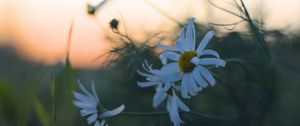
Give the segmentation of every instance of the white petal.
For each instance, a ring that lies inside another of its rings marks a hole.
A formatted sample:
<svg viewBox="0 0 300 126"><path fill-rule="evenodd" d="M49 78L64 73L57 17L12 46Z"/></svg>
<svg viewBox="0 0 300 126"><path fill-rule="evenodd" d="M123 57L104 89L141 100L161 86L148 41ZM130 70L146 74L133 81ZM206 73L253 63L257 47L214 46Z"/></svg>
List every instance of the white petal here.
<svg viewBox="0 0 300 126"><path fill-rule="evenodd" d="M178 105L178 107L185 111L189 112L190 111L189 107L184 104L176 95L174 92L173 95L176 99L176 101Z"/></svg>
<svg viewBox="0 0 300 126"><path fill-rule="evenodd" d="M163 90L168 91L173 84L174 83L168 82L166 83L165 84L163 88Z"/></svg>
<svg viewBox="0 0 300 126"><path fill-rule="evenodd" d="M152 70L151 65L152 67L152 63L150 66L147 60L145 60L143 64L144 69L150 71ZM145 66L146 64L146 68Z"/></svg>
<svg viewBox="0 0 300 126"><path fill-rule="evenodd" d="M95 98L93 97L89 97L82 94L74 91L73 94L76 99L82 102L91 103L96 104L97 102Z"/></svg>
<svg viewBox="0 0 300 126"><path fill-rule="evenodd" d="M97 109L95 108L86 108L81 110L80 109L80 114L82 117L85 116L92 114L97 113Z"/></svg>
<svg viewBox="0 0 300 126"><path fill-rule="evenodd" d="M77 81L80 88L85 94L91 97L93 97L93 95L84 88L84 87L81 83L79 79Z"/></svg>
<svg viewBox="0 0 300 126"><path fill-rule="evenodd" d="M181 94L183 98L188 98L189 100L190 96L188 96L188 87L187 87L189 83L188 82L189 76L186 74L185 74L182 80L181 84L181 88L180 91L181 89Z"/></svg>
<svg viewBox="0 0 300 126"><path fill-rule="evenodd" d="M180 32L179 41L184 42L186 41L186 36L185 35L187 27L188 26L185 26L181 28ZM177 46L177 48L178 48L178 47Z"/></svg>
<svg viewBox="0 0 300 126"><path fill-rule="evenodd" d="M89 103L88 103L77 101L72 102L75 103L73 104L79 108L91 108L91 109L95 108L97 104Z"/></svg>
<svg viewBox="0 0 300 126"><path fill-rule="evenodd" d="M101 126L98 120L97 120L94 126Z"/></svg>
<svg viewBox="0 0 300 126"><path fill-rule="evenodd" d="M176 48L178 48L181 52L186 51L190 50L189 49L189 46L187 42L186 41L186 32L187 28L185 25L182 29L181 27L179 39L176 41Z"/></svg>
<svg viewBox="0 0 300 126"><path fill-rule="evenodd" d="M196 38L195 33L194 19L190 19L187 26L186 35L186 39L188 46L189 44L189 49L194 51L195 49L195 36Z"/></svg>
<svg viewBox="0 0 300 126"><path fill-rule="evenodd" d="M100 118L105 118L114 116L122 112L125 108L125 107L126 106L122 105L121 106L113 110L104 112L101 114L100 113Z"/></svg>
<svg viewBox="0 0 300 126"><path fill-rule="evenodd" d="M139 70L137 70L137 73L142 76L146 77L153 76L153 75L146 73L142 72Z"/></svg>
<svg viewBox="0 0 300 126"><path fill-rule="evenodd" d="M94 98L98 101L96 102L100 103L98 96L96 92L95 85L94 81L92 81L91 88L92 88L92 92L94 96Z"/></svg>
<svg viewBox="0 0 300 126"><path fill-rule="evenodd" d="M217 58L202 58L204 59L199 59L199 60L198 64L203 65L210 65L223 66L224 68L225 64L225 61L221 59Z"/></svg>
<svg viewBox="0 0 300 126"><path fill-rule="evenodd" d="M195 81L194 77L193 76L193 72L190 76L190 86L193 91L195 91L196 95L195 93L196 96L197 92L201 91L203 89L200 87L198 87L196 82Z"/></svg>
<svg viewBox="0 0 300 126"><path fill-rule="evenodd" d="M176 62L172 62L174 63L170 63L163 66L160 71L164 73L168 73L181 71L180 70L178 66L178 63Z"/></svg>
<svg viewBox="0 0 300 126"><path fill-rule="evenodd" d="M166 91L162 88L158 89L153 98L153 107L156 108L160 103L161 105L161 103L167 96L167 95Z"/></svg>
<svg viewBox="0 0 300 126"><path fill-rule="evenodd" d="M164 53L160 54L161 57L166 57L164 58L168 59L175 61L178 61L180 55L178 53L172 52L162 52Z"/></svg>
<svg viewBox="0 0 300 126"><path fill-rule="evenodd" d="M188 75L187 79L188 77L187 81L188 85L187 86L188 92L191 96L195 96L197 94L197 86L196 85L194 81L194 79L192 75L193 74L188 74L187 77ZM194 86L195 86L196 86L195 88Z"/></svg>
<svg viewBox="0 0 300 126"><path fill-rule="evenodd" d="M160 44L156 47L169 51L180 51L175 47L163 45L160 45Z"/></svg>
<svg viewBox="0 0 300 126"><path fill-rule="evenodd" d="M208 49L201 51L202 52L198 55L202 56L200 55L210 55L214 56L218 58L220 58L219 54L215 51L210 49Z"/></svg>
<svg viewBox="0 0 300 126"><path fill-rule="evenodd" d="M177 90L175 91L180 91L180 86L176 85L172 85L173 89Z"/></svg>
<svg viewBox="0 0 300 126"><path fill-rule="evenodd" d="M163 65L167 64L167 58L165 56L161 55L159 55L160 60Z"/></svg>
<svg viewBox="0 0 300 126"><path fill-rule="evenodd" d="M97 120L98 116L98 114L96 113L87 118L87 121L89 125Z"/></svg>
<svg viewBox="0 0 300 126"><path fill-rule="evenodd" d="M208 84L204 79L201 74L201 72L199 68L197 67L195 67L192 74L193 74L193 76L197 84L202 87L205 88L209 85Z"/></svg>
<svg viewBox="0 0 300 126"><path fill-rule="evenodd" d="M175 126L180 126L180 124L182 121L180 118L178 110L177 103L175 99L175 98L174 96L171 104L171 111L170 112L171 120Z"/></svg>
<svg viewBox="0 0 300 126"><path fill-rule="evenodd" d="M215 81L215 80L209 71L205 68L200 65L198 65L199 71L200 69L201 74L203 77L204 78L212 85L210 86L214 86L216 82Z"/></svg>
<svg viewBox="0 0 300 126"><path fill-rule="evenodd" d="M176 44L176 46L179 50L181 53L185 51L190 51L185 41L179 40L177 40L175 44Z"/></svg>
<svg viewBox="0 0 300 126"><path fill-rule="evenodd" d="M106 123L105 119L104 121L103 119L100 124L100 126L104 126Z"/></svg>
<svg viewBox="0 0 300 126"><path fill-rule="evenodd" d="M166 106L167 110L168 111L170 112L171 111L171 107L172 99L173 96L169 96L168 94L167 99L167 106L166 104L167 108Z"/></svg>
<svg viewBox="0 0 300 126"><path fill-rule="evenodd" d="M138 86L143 88L153 86L155 86L161 83L157 82L137 82Z"/></svg>
<svg viewBox="0 0 300 126"><path fill-rule="evenodd" d="M193 57L191 60L191 61L194 65L198 65L199 64L199 60L201 60L197 57Z"/></svg>
<svg viewBox="0 0 300 126"><path fill-rule="evenodd" d="M212 30L210 31L208 31L202 40L199 44L199 46L197 48L196 52L199 54L201 54L202 50L204 50L204 49L207 45L211 38L214 36L215 32Z"/></svg>
<svg viewBox="0 0 300 126"><path fill-rule="evenodd" d="M163 83L167 83L173 81L181 80L182 76L182 73L178 71L179 72L174 72L162 73L158 74L158 76Z"/></svg>

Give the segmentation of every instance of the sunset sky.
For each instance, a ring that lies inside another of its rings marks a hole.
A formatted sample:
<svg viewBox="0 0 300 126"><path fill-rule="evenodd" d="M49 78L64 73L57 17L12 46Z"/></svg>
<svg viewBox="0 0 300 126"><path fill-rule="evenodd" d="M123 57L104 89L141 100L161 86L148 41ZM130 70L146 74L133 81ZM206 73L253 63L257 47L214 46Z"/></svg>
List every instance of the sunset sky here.
<svg viewBox="0 0 300 126"><path fill-rule="evenodd" d="M106 51L113 45L107 40L106 36L113 36L109 28L109 21L114 18L121 19L120 12L124 18L128 34L138 41L143 41L146 37L147 33L170 32L175 32L176 23L175 23L157 11L155 7L160 9L171 17L178 21L183 22L188 18L195 17L197 22L206 23L210 22L219 23L229 23L240 20L211 6L206 0L109 0L98 12L95 17L86 13L86 2L93 3L93 0L0 0L0 39L4 39L9 40L11 44L15 46L21 55L31 60L51 64L63 61L65 55L69 28L73 20L73 32L70 51L72 64L78 67L93 67L100 64L91 61ZM251 15L260 16L260 12L264 12L264 16L266 20L266 28L270 29L277 28L286 29L290 31L295 31L299 29L300 14L300 0L245 0L246 4L249 8ZM238 12L223 0L211 0L217 4L236 12ZM225 32L224 27L217 30ZM124 24L120 24L120 29L124 28ZM237 27L238 31L243 27Z"/></svg>

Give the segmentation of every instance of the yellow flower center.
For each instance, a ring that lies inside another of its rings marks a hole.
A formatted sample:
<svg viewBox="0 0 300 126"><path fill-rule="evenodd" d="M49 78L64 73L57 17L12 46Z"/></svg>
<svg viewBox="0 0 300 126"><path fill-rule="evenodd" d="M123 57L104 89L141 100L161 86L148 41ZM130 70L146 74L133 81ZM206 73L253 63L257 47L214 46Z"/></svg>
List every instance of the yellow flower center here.
<svg viewBox="0 0 300 126"><path fill-rule="evenodd" d="M193 51L187 51L183 53L182 53L179 58L178 65L179 63L179 67L182 72L187 73L192 71L196 65L194 65L191 61L192 58L198 55L197 54L197 53Z"/></svg>

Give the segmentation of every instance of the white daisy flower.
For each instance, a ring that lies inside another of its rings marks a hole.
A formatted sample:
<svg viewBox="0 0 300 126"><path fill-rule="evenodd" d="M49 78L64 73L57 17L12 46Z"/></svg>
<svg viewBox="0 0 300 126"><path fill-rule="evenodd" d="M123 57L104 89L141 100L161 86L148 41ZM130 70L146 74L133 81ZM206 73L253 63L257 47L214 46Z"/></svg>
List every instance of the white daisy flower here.
<svg viewBox="0 0 300 126"><path fill-rule="evenodd" d="M143 63L144 69L149 73L145 73L138 71L139 74L145 77L146 77L149 82L138 82L139 87L145 87L156 86L156 93L154 94L153 101L153 107L158 107L163 101L167 99L167 111L168 109L170 119L174 126L180 126L181 123L183 123L179 115L179 109L189 112L190 110L177 96L175 92L175 90L179 90L179 86L174 85L173 81L181 77L177 75L176 72L168 71L164 70L167 69L164 67L160 70L152 69L151 65L149 65L146 61L144 65ZM174 74L168 74L170 73L176 73Z"/></svg>
<svg viewBox="0 0 300 126"><path fill-rule="evenodd" d="M191 19L186 26L181 29L179 38L176 42L176 47L162 45L158 45L158 47L167 50L161 54L160 53L160 58L164 64L168 62L166 60L175 61L167 64L169 69L174 69L165 71L174 71L182 73L181 89L181 93L184 98L190 98L189 94L193 96L197 94L197 92L201 90L209 85L214 86L216 82L212 75L205 66L212 66L216 67L220 66L225 67L225 61L221 59L219 55L216 51L209 49L204 49L210 40L213 36L215 32L212 30L206 33L206 34L196 49L195 43L196 39L196 35L194 23L194 19ZM207 57L209 58L202 58Z"/></svg>
<svg viewBox="0 0 300 126"><path fill-rule="evenodd" d="M145 72L141 72L140 70L137 70L138 74L147 78L145 79L149 82L137 82L138 86L143 87L147 87L160 85L167 86L164 88L168 89L171 85L171 81L172 82L180 80L181 76L181 73L174 71L174 69L170 69L169 67L173 67L171 65L167 65L163 66L160 70L152 68L152 63L150 66L146 60L144 64L143 62L143 67Z"/></svg>
<svg viewBox="0 0 300 126"><path fill-rule="evenodd" d="M174 126L180 126L181 123L184 123L181 119L179 115L179 109L183 110L184 111L189 112L190 110L178 97L173 89L171 89L168 91L167 108L167 109L169 113L170 119L172 122Z"/></svg>
<svg viewBox="0 0 300 126"><path fill-rule="evenodd" d="M83 93L79 93L74 91L73 94L76 99L74 102L74 105L80 109L80 115L83 117L88 116L87 121L87 122L89 125L93 123L94 123L94 126L108 126L107 122L104 120L107 118L118 115L120 113L125 109L125 106L123 105L113 110L110 110L110 111L104 108L100 103L98 96L96 92L94 83L91 84L92 92L93 93L88 92L80 82L78 79L78 84Z"/></svg>
<svg viewBox="0 0 300 126"><path fill-rule="evenodd" d="M174 126L181 126L179 125L184 122L182 120L180 117L179 113L179 109L183 110L184 111L188 112L190 111L189 107L184 104L178 97L175 92L175 88L172 88L173 86L168 89L167 90L160 85L158 85L156 89L156 92L153 98L153 102L156 108L159 104L161 104L166 98L167 100L167 110L169 113L169 115L170 119Z"/></svg>

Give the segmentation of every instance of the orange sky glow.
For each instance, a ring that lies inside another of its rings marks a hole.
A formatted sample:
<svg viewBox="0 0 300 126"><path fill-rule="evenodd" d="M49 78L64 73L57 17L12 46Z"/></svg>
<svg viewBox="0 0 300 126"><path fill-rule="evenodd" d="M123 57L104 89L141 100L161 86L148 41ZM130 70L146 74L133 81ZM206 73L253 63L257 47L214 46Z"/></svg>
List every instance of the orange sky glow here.
<svg viewBox="0 0 300 126"><path fill-rule="evenodd" d="M0 40L4 38L10 40L12 45L14 45L22 56L34 61L52 64L63 61L66 55L66 49L68 37L68 32L72 21L73 23L73 29L71 41L70 54L72 64L76 67L92 68L99 66L99 62L91 62L98 56L109 50L114 44L107 39L107 36L115 36L111 31L109 27L109 22L113 17L121 20L123 16L125 22L121 22L120 27L123 32L126 25L128 35L138 41L144 41L149 33L154 34L160 32L176 33L175 29L177 25L172 21L157 11L153 6L159 8L177 21L183 22L190 17L196 17L196 22L206 23L210 22L221 23L230 23L238 20L238 19L215 8L208 3L207 0L110 0L99 10L95 16L88 15L86 12L86 3L98 0L0 0ZM280 28L292 30L297 30L300 25L299 23L300 19L299 10L300 0L245 0L251 14L255 15L259 15L258 10L266 13L266 28L270 29L275 28ZM230 9L234 10L231 6L222 0L211 0L218 4ZM224 31L224 28L220 28L219 31Z"/></svg>

